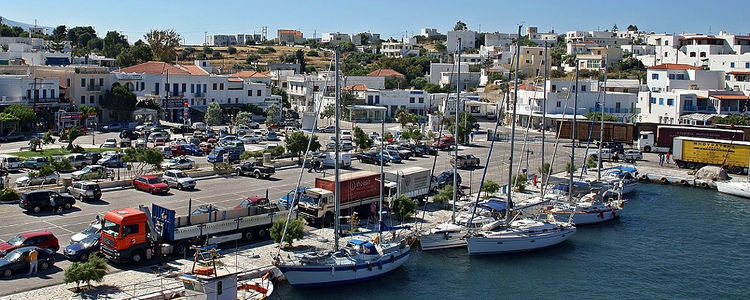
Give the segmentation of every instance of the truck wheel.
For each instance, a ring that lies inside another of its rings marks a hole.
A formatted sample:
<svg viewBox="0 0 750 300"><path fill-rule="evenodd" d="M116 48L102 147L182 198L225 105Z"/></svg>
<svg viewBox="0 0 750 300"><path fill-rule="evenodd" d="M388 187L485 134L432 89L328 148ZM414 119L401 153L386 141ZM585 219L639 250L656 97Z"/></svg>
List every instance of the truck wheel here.
<svg viewBox="0 0 750 300"><path fill-rule="evenodd" d="M33 210L34 213L39 213L41 211L41 207L37 206L34 206L32 210Z"/></svg>
<svg viewBox="0 0 750 300"><path fill-rule="evenodd" d="M257 172L257 170L254 174L254 175L256 179L260 179L261 177L261 176L260 172Z"/></svg>
<svg viewBox="0 0 750 300"><path fill-rule="evenodd" d="M251 230L247 230L243 235L244 239L247 241L252 241L255 237L255 236Z"/></svg>
<svg viewBox="0 0 750 300"><path fill-rule="evenodd" d="M39 267L41 270L45 270L49 269L50 265L48 264L50 263L46 261L42 261L39 265Z"/></svg>
<svg viewBox="0 0 750 300"><path fill-rule="evenodd" d="M139 250L140 251L135 251L132 256L131 259L132 262L137 264L140 263L143 259L143 255L141 251Z"/></svg>
<svg viewBox="0 0 750 300"><path fill-rule="evenodd" d="M680 168L685 168L686 164L685 166L685 162L681 161L677 161L676 163L679 169Z"/></svg>
<svg viewBox="0 0 750 300"><path fill-rule="evenodd" d="M743 168L738 166L735 166L731 168L732 173L740 175L743 173Z"/></svg>
<svg viewBox="0 0 750 300"><path fill-rule="evenodd" d="M183 243L181 243L175 246L175 254L179 255L184 257L187 251L187 246Z"/></svg>
<svg viewBox="0 0 750 300"><path fill-rule="evenodd" d="M687 162L686 165L687 168L690 169L695 169L696 165L695 164L691 162Z"/></svg>
<svg viewBox="0 0 750 300"><path fill-rule="evenodd" d="M645 152L651 152L651 147L649 146L645 146L644 149Z"/></svg>
<svg viewBox="0 0 750 300"><path fill-rule="evenodd" d="M81 261L88 261L89 254L87 253L82 253L80 257Z"/></svg>
<svg viewBox="0 0 750 300"><path fill-rule="evenodd" d="M260 229L258 232L258 236L261 240L266 238L268 235L267 229Z"/></svg>

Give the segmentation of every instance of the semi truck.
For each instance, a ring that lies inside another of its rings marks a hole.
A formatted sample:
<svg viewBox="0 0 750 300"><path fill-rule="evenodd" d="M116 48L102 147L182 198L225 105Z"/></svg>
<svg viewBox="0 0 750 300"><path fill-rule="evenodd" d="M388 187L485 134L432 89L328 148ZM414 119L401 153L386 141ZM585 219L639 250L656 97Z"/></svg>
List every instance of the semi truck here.
<svg viewBox="0 0 750 300"><path fill-rule="evenodd" d="M186 216L180 216L173 210L153 204L150 210L148 207L114 209L106 213L102 222L102 231L100 239L102 255L112 263L139 263L154 257L176 254L184 255L191 245L211 245L238 240L251 240L268 237L270 228L275 221L286 217L288 210L276 204L270 203L260 203L249 207L225 210L208 209L205 213L190 214Z"/></svg>
<svg viewBox="0 0 750 300"><path fill-rule="evenodd" d="M672 150L674 137L692 137L710 139L744 141L744 132L741 130L679 126L658 126L656 132L650 131L641 131L639 134L638 147L641 151L645 152L666 153Z"/></svg>
<svg viewBox="0 0 750 300"><path fill-rule="evenodd" d="M379 200L380 186L380 174L369 171L358 171L340 175L340 187L341 193L339 206L341 211L352 210ZM299 201L298 206L299 214L316 223L321 222L325 226L333 222L335 203L334 191L335 189L335 179L333 175L328 177L316 178L314 187L306 189Z"/></svg>
<svg viewBox="0 0 750 300"><path fill-rule="evenodd" d="M750 142L743 141L723 140L688 137L675 137L673 143L673 154L672 156L678 167L683 168L695 169L707 165L714 165L721 166L733 173L740 174L747 171L748 166L750 163Z"/></svg>
<svg viewBox="0 0 750 300"><path fill-rule="evenodd" d="M614 122L604 122L603 142L615 142L628 144L632 144L635 139L634 136L635 129L634 124ZM577 140L583 142L591 140L592 141L599 141L600 135L601 121L578 121L576 125L576 136ZM565 139L572 139L572 121L559 121L558 125L559 131L559 137Z"/></svg>
<svg viewBox="0 0 750 300"><path fill-rule="evenodd" d="M405 195L415 200L422 200L427 198L429 192L431 176L431 171L428 169L420 167L408 167L396 170L385 170L385 184L387 195Z"/></svg>

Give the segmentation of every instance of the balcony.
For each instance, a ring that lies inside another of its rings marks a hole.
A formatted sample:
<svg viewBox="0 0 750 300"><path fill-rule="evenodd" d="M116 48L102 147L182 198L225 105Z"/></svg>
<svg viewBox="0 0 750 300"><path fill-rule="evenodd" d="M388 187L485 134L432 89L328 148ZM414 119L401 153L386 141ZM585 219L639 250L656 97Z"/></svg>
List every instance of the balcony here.
<svg viewBox="0 0 750 300"><path fill-rule="evenodd" d="M101 91L102 87L101 85L88 85L87 87L87 91Z"/></svg>

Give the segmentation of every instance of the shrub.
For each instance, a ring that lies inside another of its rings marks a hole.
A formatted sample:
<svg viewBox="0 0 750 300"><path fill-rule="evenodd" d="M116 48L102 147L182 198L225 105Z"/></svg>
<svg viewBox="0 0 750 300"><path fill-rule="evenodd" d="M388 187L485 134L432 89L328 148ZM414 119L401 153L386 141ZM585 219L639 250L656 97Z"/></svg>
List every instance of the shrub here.
<svg viewBox="0 0 750 300"><path fill-rule="evenodd" d="M231 173L232 169L232 165L228 163L224 162L219 162L221 163L217 163L213 164L213 171L220 175L225 175Z"/></svg>
<svg viewBox="0 0 750 300"><path fill-rule="evenodd" d="M259 158L263 156L263 152L261 151L244 151L240 156L241 159L243 160L247 160L253 158Z"/></svg>
<svg viewBox="0 0 750 300"><path fill-rule="evenodd" d="M76 283L76 289L78 290L81 282L86 282L87 286L90 286L90 281L102 282L109 268L109 267L105 259L100 257L96 254L92 254L87 262L83 263L76 262L71 265L64 272L64 283Z"/></svg>
<svg viewBox="0 0 750 300"><path fill-rule="evenodd" d="M44 164L40 169L38 173L39 176L47 176L52 174L56 171L54 167L50 164Z"/></svg>
<svg viewBox="0 0 750 300"><path fill-rule="evenodd" d="M65 171L69 171L74 169L69 159L64 157L59 159L57 159L50 157L49 159L50 163L56 171L60 172Z"/></svg>
<svg viewBox="0 0 750 300"><path fill-rule="evenodd" d="M512 181L514 189L514 191L519 192L524 192L525 188L528 178L526 173L521 173L523 174L518 174L514 176Z"/></svg>
<svg viewBox="0 0 750 300"><path fill-rule="evenodd" d="M571 166L570 162L567 162L566 165L566 174L570 174L575 172L577 169L577 167L575 165Z"/></svg>
<svg viewBox="0 0 750 300"><path fill-rule="evenodd" d="M438 194L433 197L433 202L442 204L444 206L448 203L453 199L453 186L451 185L447 185L438 191Z"/></svg>
<svg viewBox="0 0 750 300"><path fill-rule="evenodd" d="M586 161L586 167L589 168L593 168L597 167L598 162L598 158L597 157L593 155L589 155Z"/></svg>
<svg viewBox="0 0 750 300"><path fill-rule="evenodd" d="M84 148L79 145L75 145L71 151L73 153L84 153L87 151Z"/></svg>
<svg viewBox="0 0 750 300"><path fill-rule="evenodd" d="M41 145L42 141L38 138L34 137L29 140L28 144L31 149L31 151L37 151L37 149L41 147Z"/></svg>
<svg viewBox="0 0 750 300"><path fill-rule="evenodd" d="M0 202L13 201L20 199L20 195L14 190L10 188L7 188L0 190Z"/></svg>
<svg viewBox="0 0 750 300"><path fill-rule="evenodd" d="M294 240L298 240L303 238L304 234L305 223L304 219L300 218L291 219L284 238L284 242L288 243L290 247ZM270 235L276 243L280 243L286 222L286 218L281 218L275 222L272 226L270 230Z"/></svg>
<svg viewBox="0 0 750 300"><path fill-rule="evenodd" d="M55 140L52 136L52 132L53 131L49 130L43 135L42 140L43 144L51 144L55 142Z"/></svg>
<svg viewBox="0 0 750 300"><path fill-rule="evenodd" d="M486 180L488 181L485 181L482 187L482 190L485 194L485 198L489 196L489 194L493 194L497 192L500 188L499 184L491 180Z"/></svg>
<svg viewBox="0 0 750 300"><path fill-rule="evenodd" d="M394 212L399 220L403 221L409 219L414 213L417 207L417 203L409 197L405 195L401 195L394 201L393 208Z"/></svg>
<svg viewBox="0 0 750 300"><path fill-rule="evenodd" d="M227 48L227 52L230 54L235 54L237 53L237 49L235 47L231 47L231 46Z"/></svg>

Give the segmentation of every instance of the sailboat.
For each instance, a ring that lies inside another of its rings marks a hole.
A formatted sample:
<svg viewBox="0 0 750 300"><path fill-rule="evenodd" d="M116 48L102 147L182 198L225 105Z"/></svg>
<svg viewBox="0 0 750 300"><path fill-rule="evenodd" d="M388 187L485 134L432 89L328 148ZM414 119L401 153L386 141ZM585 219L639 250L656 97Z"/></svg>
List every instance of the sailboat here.
<svg viewBox="0 0 750 300"><path fill-rule="evenodd" d="M514 213L512 198L512 187L507 190L507 210L504 220L499 220L484 226L482 231L476 233L467 238L467 247L470 255L485 255L532 251L553 246L562 243L576 232L576 228L572 223L529 219L531 218L521 218L514 220L519 214ZM515 96L513 100L513 105L511 137L511 146L508 177L509 187L512 181L515 135L518 88L518 68L516 68L515 79ZM520 45L517 45L516 66L518 64ZM518 36L520 41L521 25L518 29ZM491 146L489 152L493 151Z"/></svg>
<svg viewBox="0 0 750 300"><path fill-rule="evenodd" d="M747 181L743 182L728 182L718 181L716 182L717 188L719 192L732 195L746 198L750 198L750 168L748 171L748 176Z"/></svg>
<svg viewBox="0 0 750 300"><path fill-rule="evenodd" d="M410 246L405 239L395 239L390 242L384 242L379 232L378 237L371 241L360 239L353 239L347 242L344 247L339 247L340 188L339 183L340 169L339 160L335 160L335 222L334 231L335 241L333 250L321 253L312 253L296 254L283 261L278 256L274 262L275 266L282 272L290 284L295 287L318 287L370 280L384 275L404 264L410 256ZM337 48L335 55L336 63L335 131L336 157L339 157L340 125L340 93L339 58L340 54ZM382 208L382 188L381 191L381 202L379 207Z"/></svg>

